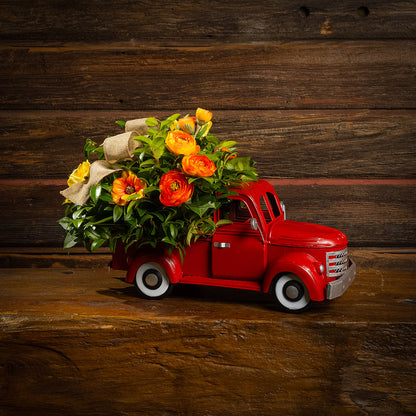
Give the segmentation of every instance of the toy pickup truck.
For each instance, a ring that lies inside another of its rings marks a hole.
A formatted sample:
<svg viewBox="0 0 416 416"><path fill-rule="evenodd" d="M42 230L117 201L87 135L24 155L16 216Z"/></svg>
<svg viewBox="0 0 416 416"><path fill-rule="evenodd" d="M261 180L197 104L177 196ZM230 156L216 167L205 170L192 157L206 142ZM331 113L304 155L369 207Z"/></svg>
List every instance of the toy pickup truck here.
<svg viewBox="0 0 416 416"><path fill-rule="evenodd" d="M301 312L308 308L312 301L321 301L341 296L354 280L356 268L355 263L347 256L347 238L341 231L324 226L287 220L284 206L279 200L272 185L263 179L235 189L238 194L229 197L228 202L215 212L214 221L225 219L231 220L232 224L219 226L211 238L200 238L188 247L182 264L176 252L169 254L167 249L141 249L137 251L128 250L127 254L122 246L118 246L113 256L112 268L127 270L126 281L135 285L140 295L146 298L159 299L169 294L173 284L192 284L234 288L264 292L271 292L277 302L287 312Z"/></svg>

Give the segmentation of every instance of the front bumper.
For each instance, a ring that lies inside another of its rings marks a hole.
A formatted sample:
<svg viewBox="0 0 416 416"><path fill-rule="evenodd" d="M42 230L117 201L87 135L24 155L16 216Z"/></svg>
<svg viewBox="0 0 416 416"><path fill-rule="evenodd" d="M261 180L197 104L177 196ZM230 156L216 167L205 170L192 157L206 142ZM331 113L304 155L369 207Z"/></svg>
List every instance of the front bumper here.
<svg viewBox="0 0 416 416"><path fill-rule="evenodd" d="M349 259L349 267L341 277L336 280L332 282L328 283L326 290L326 299L333 299L342 295L352 283L355 277L356 271L356 265L353 260Z"/></svg>

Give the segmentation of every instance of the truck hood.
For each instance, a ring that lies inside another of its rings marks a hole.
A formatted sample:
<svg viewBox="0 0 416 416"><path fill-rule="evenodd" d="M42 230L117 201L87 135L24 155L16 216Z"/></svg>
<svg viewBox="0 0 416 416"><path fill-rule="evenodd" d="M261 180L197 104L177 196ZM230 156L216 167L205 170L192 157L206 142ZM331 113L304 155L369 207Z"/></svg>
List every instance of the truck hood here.
<svg viewBox="0 0 416 416"><path fill-rule="evenodd" d="M319 248L324 248L345 247L348 241L344 233L336 229L316 224L286 220L274 222L271 227L269 233L269 242L272 244L281 246Z"/></svg>

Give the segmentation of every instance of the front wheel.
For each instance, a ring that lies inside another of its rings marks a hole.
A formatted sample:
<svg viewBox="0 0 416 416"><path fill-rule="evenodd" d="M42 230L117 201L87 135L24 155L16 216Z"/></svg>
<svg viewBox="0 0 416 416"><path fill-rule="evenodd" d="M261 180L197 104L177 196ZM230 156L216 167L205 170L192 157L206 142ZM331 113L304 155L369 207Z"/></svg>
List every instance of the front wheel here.
<svg viewBox="0 0 416 416"><path fill-rule="evenodd" d="M276 278L273 289L273 293L277 301L284 310L294 313L299 313L309 308L311 301L308 290L303 281L296 275L292 273L286 273Z"/></svg>
<svg viewBox="0 0 416 416"><path fill-rule="evenodd" d="M137 289L140 295L141 296L148 299L160 299L168 295L172 289L172 285L164 268L160 264L153 262L146 262L137 269L134 282Z"/></svg>

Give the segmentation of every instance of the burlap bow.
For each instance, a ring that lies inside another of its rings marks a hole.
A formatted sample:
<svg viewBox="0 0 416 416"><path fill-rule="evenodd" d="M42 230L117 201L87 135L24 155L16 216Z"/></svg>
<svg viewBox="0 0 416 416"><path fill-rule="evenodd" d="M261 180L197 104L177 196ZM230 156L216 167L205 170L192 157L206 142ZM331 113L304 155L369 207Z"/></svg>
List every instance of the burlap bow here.
<svg viewBox="0 0 416 416"><path fill-rule="evenodd" d="M105 160L98 160L91 164L87 182L78 182L59 193L77 205L84 205L90 196L90 190L92 186L97 185L105 176L123 169L115 164L118 162L132 159L133 152L137 147L142 146L140 142L133 140L136 135L145 135L149 127L146 123L146 118L127 121L125 127L125 133L124 133L104 139L103 146Z"/></svg>

